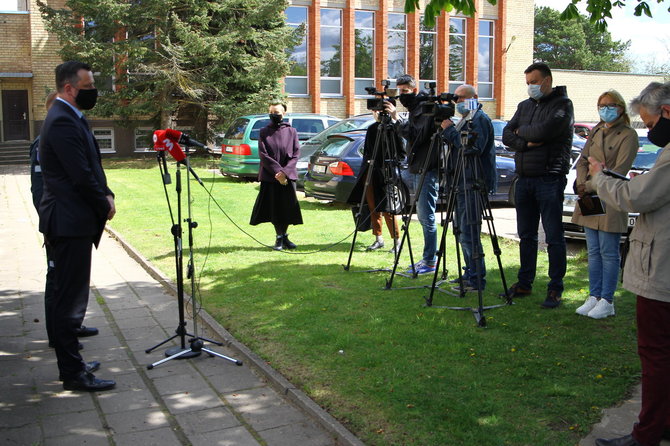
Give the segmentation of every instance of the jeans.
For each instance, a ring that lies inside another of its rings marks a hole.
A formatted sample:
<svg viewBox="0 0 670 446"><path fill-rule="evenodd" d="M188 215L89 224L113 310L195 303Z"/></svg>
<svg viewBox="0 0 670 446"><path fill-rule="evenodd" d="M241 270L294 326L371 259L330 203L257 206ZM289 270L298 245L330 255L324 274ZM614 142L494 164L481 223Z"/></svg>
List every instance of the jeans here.
<svg viewBox="0 0 670 446"><path fill-rule="evenodd" d="M548 289L562 293L563 289L563 280L566 270L566 246L562 224L562 215L564 191L567 180L565 176L555 175L548 175L540 177L521 177L517 180L515 192L515 200L517 219L517 229L520 240L520 268L518 274L518 282L521 287L531 289L536 273L538 245L538 229L540 218L545 232L549 262L549 280Z"/></svg>
<svg viewBox="0 0 670 446"><path fill-rule="evenodd" d="M486 283L485 277L486 273L483 251L481 243L481 208L476 204L479 196L478 192L470 191L466 203L466 197L464 193L457 194L456 209L456 219L460 233L459 240L462 249L465 265L463 279L469 282L472 286L476 287L480 286L483 291ZM479 270L479 283L477 278ZM472 257L476 255L477 259Z"/></svg>
<svg viewBox="0 0 670 446"><path fill-rule="evenodd" d="M589 282L589 291L591 296L603 298L611 303L617 286L620 258L619 249L620 233L615 233L592 229L585 227L588 256Z"/></svg>
<svg viewBox="0 0 670 446"><path fill-rule="evenodd" d="M433 169L426 172L423 185L416 200L417 215L423 230L424 241L423 260L426 264L434 265L436 261L437 239L437 228L435 220L435 213L438 195L437 170ZM419 183L421 178L421 174L410 174L414 191L418 191Z"/></svg>

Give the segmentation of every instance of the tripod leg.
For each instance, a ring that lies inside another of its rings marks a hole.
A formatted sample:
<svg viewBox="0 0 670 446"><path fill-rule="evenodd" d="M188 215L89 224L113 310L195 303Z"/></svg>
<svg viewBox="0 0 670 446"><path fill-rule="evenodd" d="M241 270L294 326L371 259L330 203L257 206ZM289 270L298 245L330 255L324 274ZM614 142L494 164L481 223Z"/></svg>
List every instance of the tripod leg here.
<svg viewBox="0 0 670 446"><path fill-rule="evenodd" d="M206 348L202 348L202 350L206 352L211 356L215 356L229 361L234 363L239 366L243 366L243 362L239 360L229 357L214 351Z"/></svg>
<svg viewBox="0 0 670 446"><path fill-rule="evenodd" d="M178 351L171 355L163 359L149 365L146 368L150 370L157 366L174 359L187 359L183 356L193 352L192 351L189 347L189 349L179 349Z"/></svg>

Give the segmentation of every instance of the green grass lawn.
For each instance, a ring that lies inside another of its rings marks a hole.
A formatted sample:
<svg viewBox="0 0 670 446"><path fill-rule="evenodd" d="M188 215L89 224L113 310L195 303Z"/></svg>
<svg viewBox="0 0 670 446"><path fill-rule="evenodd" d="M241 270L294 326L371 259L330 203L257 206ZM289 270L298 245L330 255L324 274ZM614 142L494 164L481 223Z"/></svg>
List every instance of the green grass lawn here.
<svg viewBox="0 0 670 446"><path fill-rule="evenodd" d="M486 312L488 328L479 328L470 312L424 307L427 290L384 290L389 273L365 273L361 270L392 266L394 256L386 252L363 252L372 239L370 232L360 233L349 273L343 270L352 239L315 254L354 231L350 208L302 198L303 225L289 228L290 239L299 246L295 253L276 252L257 243L235 225L267 245L275 241L271 224L252 227L248 222L259 184L226 179L204 169L196 169L216 203L199 184L191 182L193 219L199 224L194 231L196 272L204 308L239 339L330 412L368 445L575 445L601 417L601 410L620 401L639 377L639 365L635 351L634 296L622 290L616 291L617 317L596 321L573 313L588 294L586 255L569 258L563 305L555 310L540 309L548 283L546 253L539 253L535 294L504 307ZM118 212L110 225L164 272L175 278L171 222L156 162L104 161ZM487 305L500 303L501 282L487 236L485 246L488 271L485 301ZM517 243L501 239L503 265L508 284L515 282L518 265ZM476 293L463 299L436 292L434 305L476 306ZM419 223L414 221L409 228L416 258L420 258L423 242ZM457 276L453 237L448 237L447 264L450 278ZM414 280L395 276L394 287L430 283L431 276ZM174 164L170 166L173 184L168 187L176 219ZM400 264L404 269L410 262L405 248Z"/></svg>

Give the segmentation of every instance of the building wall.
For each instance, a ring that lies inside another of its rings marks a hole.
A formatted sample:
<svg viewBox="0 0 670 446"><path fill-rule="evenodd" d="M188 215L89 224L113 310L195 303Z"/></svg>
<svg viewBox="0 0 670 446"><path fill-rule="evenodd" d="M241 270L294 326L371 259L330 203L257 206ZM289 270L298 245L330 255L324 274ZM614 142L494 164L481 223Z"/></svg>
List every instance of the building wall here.
<svg viewBox="0 0 670 446"><path fill-rule="evenodd" d="M2 51L0 51L0 72L21 72L23 73L31 71L30 56L30 16L26 13L16 12L18 13L4 13L0 14L0 42L2 42Z"/></svg>
<svg viewBox="0 0 670 446"><path fill-rule="evenodd" d="M533 62L533 47L534 25L533 20L528 19L534 17L534 3L522 0L499 1L503 6L506 17L506 33L503 47L501 51L504 56L503 62L505 66L502 74L504 88L503 93L499 99L502 103L497 115L501 119L509 120L515 112L517 104L523 100L527 99L524 70Z"/></svg>

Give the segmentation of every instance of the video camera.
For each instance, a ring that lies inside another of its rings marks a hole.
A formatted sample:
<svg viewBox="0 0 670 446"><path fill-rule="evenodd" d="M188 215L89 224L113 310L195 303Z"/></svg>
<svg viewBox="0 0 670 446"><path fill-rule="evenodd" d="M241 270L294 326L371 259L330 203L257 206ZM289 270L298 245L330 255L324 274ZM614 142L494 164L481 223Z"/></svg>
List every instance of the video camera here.
<svg viewBox="0 0 670 446"><path fill-rule="evenodd" d="M455 101L458 101L458 96L452 93L444 92L437 95L435 94L436 82L428 82L424 85L429 91L429 95L422 97L422 114L428 116L433 116L436 123L439 123L454 116L455 112Z"/></svg>
<svg viewBox="0 0 670 446"><path fill-rule="evenodd" d="M397 99L397 89L392 89L387 87L392 83L388 80L382 80L383 91L377 91L375 86L369 87L365 87L365 89L368 94L376 96L375 98L367 100L367 109L371 111L375 111L384 112L384 102L390 99Z"/></svg>

